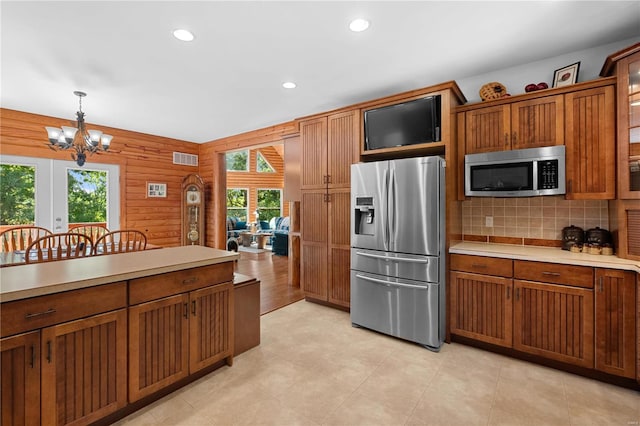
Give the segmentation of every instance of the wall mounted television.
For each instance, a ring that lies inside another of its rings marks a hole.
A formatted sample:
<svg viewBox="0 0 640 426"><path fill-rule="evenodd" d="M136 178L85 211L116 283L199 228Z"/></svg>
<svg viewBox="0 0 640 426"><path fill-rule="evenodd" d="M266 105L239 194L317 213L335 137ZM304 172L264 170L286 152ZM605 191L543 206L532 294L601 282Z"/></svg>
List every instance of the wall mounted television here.
<svg viewBox="0 0 640 426"><path fill-rule="evenodd" d="M364 119L365 151L402 146L440 141L441 109L441 95L434 95L401 103L364 111Z"/></svg>

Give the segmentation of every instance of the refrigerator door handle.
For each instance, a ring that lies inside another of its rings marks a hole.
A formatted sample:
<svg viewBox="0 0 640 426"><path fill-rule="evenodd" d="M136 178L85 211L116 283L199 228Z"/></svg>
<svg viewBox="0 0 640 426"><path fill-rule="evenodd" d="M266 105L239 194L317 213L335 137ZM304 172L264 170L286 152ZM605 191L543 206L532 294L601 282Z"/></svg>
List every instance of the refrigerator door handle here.
<svg viewBox="0 0 640 426"><path fill-rule="evenodd" d="M360 279L384 285L390 287L398 287L428 290L428 286L405 284L394 282L379 279L366 276L360 274L356 274L356 277Z"/></svg>
<svg viewBox="0 0 640 426"><path fill-rule="evenodd" d="M392 250L396 247L391 247L392 242L395 242L396 238L396 185L395 170L391 169L390 171L390 175L389 194L388 198L389 212L389 240L390 250Z"/></svg>
<svg viewBox="0 0 640 426"><path fill-rule="evenodd" d="M384 173L383 182L383 191L382 199L384 203L385 201L386 217L387 218L383 223L383 246L385 251L389 251L389 202L388 198L389 184L389 170L385 169Z"/></svg>
<svg viewBox="0 0 640 426"><path fill-rule="evenodd" d="M391 257L381 255L377 255L363 252L356 252L356 254L360 256L383 260L387 261L406 262L413 263L428 264L430 260L426 259L415 259L411 258Z"/></svg>

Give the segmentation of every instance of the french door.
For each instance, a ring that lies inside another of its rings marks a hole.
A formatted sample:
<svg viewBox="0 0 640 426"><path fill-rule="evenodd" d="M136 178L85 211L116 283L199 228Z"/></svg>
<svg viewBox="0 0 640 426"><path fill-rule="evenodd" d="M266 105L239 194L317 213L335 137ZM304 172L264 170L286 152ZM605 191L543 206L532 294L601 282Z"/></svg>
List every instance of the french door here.
<svg viewBox="0 0 640 426"><path fill-rule="evenodd" d="M53 232L67 232L70 219L74 222L74 211L82 211L82 209L103 209L100 222L106 222L109 229L119 229L120 200L119 187L119 166L110 164L88 163L81 167L77 166L76 162L29 157L3 155L0 159L0 164L24 166L26 170L35 172L33 197L35 205L33 219L35 225L49 229ZM87 203L86 206L77 206L79 202ZM102 203L91 203L99 198ZM98 191L93 180L98 181ZM1 188L3 192L9 188ZM5 186L1 181L0 186Z"/></svg>

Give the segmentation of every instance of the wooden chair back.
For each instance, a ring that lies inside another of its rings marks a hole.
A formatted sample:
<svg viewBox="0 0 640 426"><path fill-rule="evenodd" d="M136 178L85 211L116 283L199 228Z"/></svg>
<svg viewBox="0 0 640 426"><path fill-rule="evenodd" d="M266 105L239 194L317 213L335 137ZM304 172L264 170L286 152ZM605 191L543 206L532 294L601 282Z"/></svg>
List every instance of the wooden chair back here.
<svg viewBox="0 0 640 426"><path fill-rule="evenodd" d="M25 252L25 263L34 263L55 261L90 256L93 248L93 243L90 237L82 234L74 233L56 233L37 239L28 246Z"/></svg>
<svg viewBox="0 0 640 426"><path fill-rule="evenodd" d="M108 232L96 240L93 253L95 255L100 255L130 252L146 250L146 235L140 231L136 230L118 230L116 231Z"/></svg>
<svg viewBox="0 0 640 426"><path fill-rule="evenodd" d="M101 236L105 234L109 231L106 225L100 224L73 224L69 226L69 232L78 233L86 235L90 237L94 242L98 240Z"/></svg>
<svg viewBox="0 0 640 426"><path fill-rule="evenodd" d="M18 226L7 229L0 233L0 252L9 252L19 250L24 250L36 240L39 238L53 234L48 229L36 226L27 225L23 226Z"/></svg>

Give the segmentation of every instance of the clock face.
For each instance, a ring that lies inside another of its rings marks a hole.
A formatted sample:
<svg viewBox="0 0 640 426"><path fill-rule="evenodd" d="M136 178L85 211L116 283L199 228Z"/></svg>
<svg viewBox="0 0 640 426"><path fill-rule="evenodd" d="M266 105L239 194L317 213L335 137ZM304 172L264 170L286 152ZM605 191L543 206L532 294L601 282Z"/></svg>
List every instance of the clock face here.
<svg viewBox="0 0 640 426"><path fill-rule="evenodd" d="M199 204L200 202L200 192L198 191L194 191L190 190L186 192L186 198L187 204Z"/></svg>

